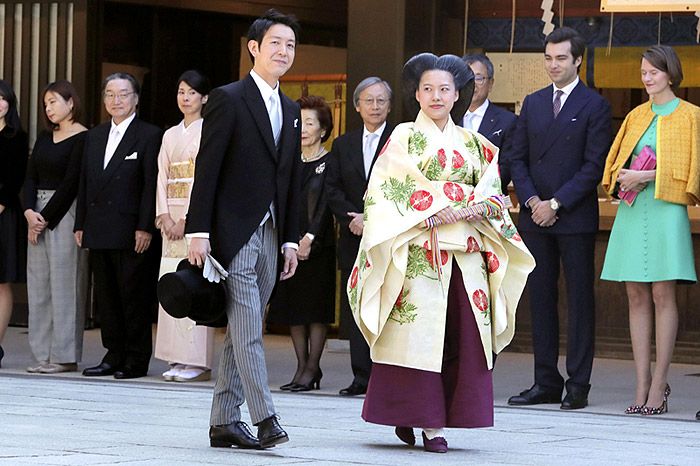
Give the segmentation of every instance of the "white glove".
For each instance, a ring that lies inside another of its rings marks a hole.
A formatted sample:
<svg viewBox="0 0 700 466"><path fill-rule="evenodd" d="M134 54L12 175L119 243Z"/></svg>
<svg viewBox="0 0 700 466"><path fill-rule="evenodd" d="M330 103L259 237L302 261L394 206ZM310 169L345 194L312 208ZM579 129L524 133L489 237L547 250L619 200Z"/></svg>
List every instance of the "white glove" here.
<svg viewBox="0 0 700 466"><path fill-rule="evenodd" d="M228 273L211 255L207 255L204 265L203 270L203 275L209 282L218 283L224 280L228 277Z"/></svg>

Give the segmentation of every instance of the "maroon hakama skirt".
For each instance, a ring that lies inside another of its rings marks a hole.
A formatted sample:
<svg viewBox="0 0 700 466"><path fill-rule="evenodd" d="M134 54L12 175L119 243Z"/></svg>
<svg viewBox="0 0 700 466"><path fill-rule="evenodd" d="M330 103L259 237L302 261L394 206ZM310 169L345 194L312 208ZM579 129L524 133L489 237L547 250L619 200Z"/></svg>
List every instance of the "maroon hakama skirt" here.
<svg viewBox="0 0 700 466"><path fill-rule="evenodd" d="M460 270L454 261L448 296L446 330L441 373L377 363L373 365L361 416L365 421L381 425L426 428L441 428L446 427L469 428L493 426L493 394L492 371L488 369L475 319L464 287Z"/></svg>

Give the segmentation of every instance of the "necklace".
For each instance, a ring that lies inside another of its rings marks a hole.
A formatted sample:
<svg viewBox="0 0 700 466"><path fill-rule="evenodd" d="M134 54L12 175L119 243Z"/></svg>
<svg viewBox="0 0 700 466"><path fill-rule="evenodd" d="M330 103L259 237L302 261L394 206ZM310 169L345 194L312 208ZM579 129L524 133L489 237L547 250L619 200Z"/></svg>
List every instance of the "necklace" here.
<svg viewBox="0 0 700 466"><path fill-rule="evenodd" d="M323 146L321 146L320 150L316 155L308 157L306 156L302 153L301 158L304 163L307 163L312 162L321 158L321 157L327 153L327 152Z"/></svg>

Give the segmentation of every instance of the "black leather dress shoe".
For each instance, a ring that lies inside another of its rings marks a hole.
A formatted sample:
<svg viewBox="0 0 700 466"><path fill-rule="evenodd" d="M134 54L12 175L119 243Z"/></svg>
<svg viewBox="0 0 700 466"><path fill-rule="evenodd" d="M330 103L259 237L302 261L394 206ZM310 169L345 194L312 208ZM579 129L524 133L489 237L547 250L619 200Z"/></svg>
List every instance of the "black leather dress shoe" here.
<svg viewBox="0 0 700 466"><path fill-rule="evenodd" d="M86 368L82 371L83 376L106 376L113 375L117 371L117 367L109 364L105 362L103 362L97 366Z"/></svg>
<svg viewBox="0 0 700 466"><path fill-rule="evenodd" d="M588 400L586 395L579 394L577 395L570 391L564 398L561 404L560 408L563 410L572 410L585 408L588 404Z"/></svg>
<svg viewBox="0 0 700 466"><path fill-rule="evenodd" d="M345 388L340 390L339 393L342 396L353 396L366 394L367 386L358 383L353 381L351 385Z"/></svg>
<svg viewBox="0 0 700 466"><path fill-rule="evenodd" d="M277 416L275 415L269 417L257 424L258 428L258 438L261 448L267 448L287 442L289 439L287 433L282 429L277 420Z"/></svg>
<svg viewBox="0 0 700 466"><path fill-rule="evenodd" d="M209 433L211 447L221 447L226 448L234 446L243 449L261 449L260 443L257 438L253 436L248 426L245 422L240 421L227 425L215 426L211 426Z"/></svg>
<svg viewBox="0 0 700 466"><path fill-rule="evenodd" d="M131 366L124 366L124 367L114 372L114 379L131 379L143 377L147 375L147 369L138 369Z"/></svg>
<svg viewBox="0 0 700 466"><path fill-rule="evenodd" d="M508 400L508 405L519 406L552 403L561 403L561 390L559 390L535 384L531 388L526 390L515 396L510 397Z"/></svg>

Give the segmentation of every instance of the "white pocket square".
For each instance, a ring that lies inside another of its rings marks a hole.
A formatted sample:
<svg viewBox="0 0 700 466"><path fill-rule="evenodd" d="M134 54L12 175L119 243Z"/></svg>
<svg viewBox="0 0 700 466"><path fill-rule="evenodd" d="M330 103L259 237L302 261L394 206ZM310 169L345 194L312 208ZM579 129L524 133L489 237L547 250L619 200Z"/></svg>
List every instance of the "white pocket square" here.
<svg viewBox="0 0 700 466"><path fill-rule="evenodd" d="M137 158L137 152L133 152L132 154L124 158L126 159L123 160L136 160Z"/></svg>
<svg viewBox="0 0 700 466"><path fill-rule="evenodd" d="M572 122L576 122L577 120L577 118L572 118L571 120Z"/></svg>
<svg viewBox="0 0 700 466"><path fill-rule="evenodd" d="M295 119L294 122L294 128L297 128L298 126L298 119Z"/></svg>

